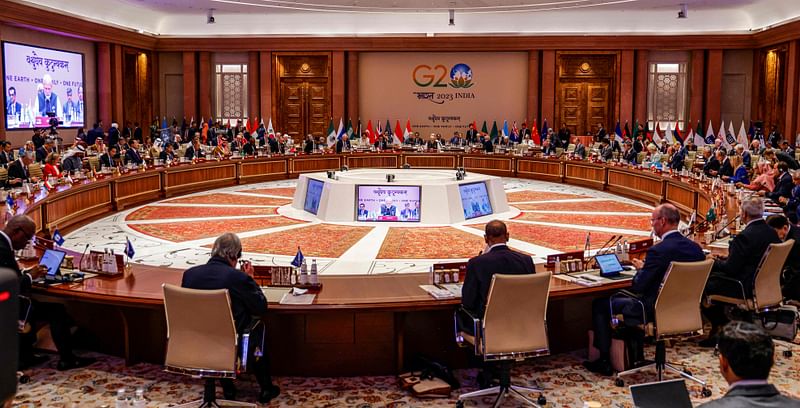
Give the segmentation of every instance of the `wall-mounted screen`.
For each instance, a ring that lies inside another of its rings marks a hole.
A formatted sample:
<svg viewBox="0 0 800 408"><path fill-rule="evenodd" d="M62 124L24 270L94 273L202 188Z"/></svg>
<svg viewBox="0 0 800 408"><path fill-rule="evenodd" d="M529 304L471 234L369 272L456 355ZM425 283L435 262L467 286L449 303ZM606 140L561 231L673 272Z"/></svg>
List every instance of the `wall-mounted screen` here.
<svg viewBox="0 0 800 408"><path fill-rule="evenodd" d="M4 86L4 95L6 122L6 129L24 129L38 127L50 127L52 117L60 122L59 127L80 127L84 125L86 109L84 95L84 54L57 50L7 42L3 42Z"/></svg>
<svg viewBox="0 0 800 408"><path fill-rule="evenodd" d="M323 189L324 182L314 179L308 179L305 199L304 204L304 210L311 213L316 215L318 212L319 205Z"/></svg>
<svg viewBox="0 0 800 408"><path fill-rule="evenodd" d="M421 186L392 186L358 185L356 193L356 220L361 221L415 222L420 222L420 208Z"/></svg>
<svg viewBox="0 0 800 408"><path fill-rule="evenodd" d="M491 204L488 194L485 182L476 182L478 183L460 184L459 188L465 220L492 214L493 210Z"/></svg>

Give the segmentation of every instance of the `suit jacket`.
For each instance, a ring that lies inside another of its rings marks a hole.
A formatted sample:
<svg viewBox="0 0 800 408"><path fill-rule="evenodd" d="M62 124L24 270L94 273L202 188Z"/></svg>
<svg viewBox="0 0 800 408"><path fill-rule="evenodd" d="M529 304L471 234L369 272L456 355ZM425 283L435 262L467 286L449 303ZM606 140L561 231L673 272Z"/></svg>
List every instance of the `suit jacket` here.
<svg viewBox="0 0 800 408"><path fill-rule="evenodd" d="M771 384L756 384L754 385L742 385L731 388L722 398L702 404L697 408L796 408L800 407L800 401L784 396Z"/></svg>
<svg viewBox="0 0 800 408"><path fill-rule="evenodd" d="M720 164L718 160L714 157L712 155L706 162L703 168L703 171L705 175L709 177L713 177L711 173L709 172L714 171L719 171L720 169Z"/></svg>
<svg viewBox="0 0 800 408"><path fill-rule="evenodd" d="M232 313L236 324L237 333L242 333L252 322L252 316L261 316L267 313L267 301L261 289L251 276L230 266L223 258L213 257L204 265L200 265L190 268L184 272L181 285L186 288L210 290L215 289L228 289L231 302Z"/></svg>
<svg viewBox="0 0 800 408"><path fill-rule="evenodd" d="M312 141L306 140L304 146L304 153L309 154L313 152L314 148L314 142Z"/></svg>
<svg viewBox="0 0 800 408"><path fill-rule="evenodd" d="M669 167L674 170L677 171L681 171L683 168L684 158L681 154L676 152L677 153L674 153L670 159Z"/></svg>
<svg viewBox="0 0 800 408"><path fill-rule="evenodd" d="M613 150L612 148L609 144L608 146L602 147L600 151L600 155L603 160L606 161L612 160L613 156Z"/></svg>
<svg viewBox="0 0 800 408"><path fill-rule="evenodd" d="M628 163L633 164L637 164L638 158L638 153L632 148L623 154L623 160Z"/></svg>
<svg viewBox="0 0 800 408"><path fill-rule="evenodd" d="M744 230L730 241L727 259L719 259L715 261L712 275L721 275L738 280L743 284L747 296L752 296L753 279L759 263L769 244L780 242L776 232L766 224L763 218L750 223Z"/></svg>
<svg viewBox="0 0 800 408"><path fill-rule="evenodd" d="M203 153L202 151L198 149L197 152L192 144L186 149L185 153L184 157L185 157L190 160L195 159L193 158L198 158L202 157Z"/></svg>
<svg viewBox="0 0 800 408"><path fill-rule="evenodd" d="M794 226L796 225L791 225L788 233L787 234L786 239L794 239L795 242L787 258L786 262L784 266L790 273L795 274L800 273L800 227Z"/></svg>
<svg viewBox="0 0 800 408"><path fill-rule="evenodd" d="M720 165L718 176L723 177L721 176L726 176L730 177L733 176L733 168L728 158L726 158Z"/></svg>
<svg viewBox="0 0 800 408"><path fill-rule="evenodd" d="M32 280L30 276L22 272L16 260L14 252L7 239L0 234L0 267L8 268L16 272L20 280L20 293L24 294L28 293L32 285Z"/></svg>
<svg viewBox="0 0 800 408"><path fill-rule="evenodd" d="M44 147L40 147L36 149L35 154L36 162L43 163L47 156L50 152L45 149Z"/></svg>
<svg viewBox="0 0 800 408"><path fill-rule="evenodd" d="M8 167L8 176L7 180L11 180L17 178L22 179L23 182L28 180L28 173L27 169L19 159L11 163ZM12 186L12 184L7 181L7 185ZM13 186L17 186L21 185L21 183L13 185Z"/></svg>
<svg viewBox="0 0 800 408"><path fill-rule="evenodd" d="M164 161L165 162L168 160L172 161L173 159L174 161L175 157L174 153L166 153L168 152L164 150L159 153L159 159Z"/></svg>
<svg viewBox="0 0 800 408"><path fill-rule="evenodd" d="M510 274L534 274L533 260L530 256L511 250L505 245L498 245L487 253L474 257L468 261L466 275L462 290L462 305L477 317L483 318L486 301L491 283L492 277L495 273Z"/></svg>
<svg viewBox="0 0 800 408"><path fill-rule="evenodd" d="M479 141L478 135L478 131L475 129L469 129L471 130L467 130L465 137L468 143L475 143Z"/></svg>
<svg viewBox="0 0 800 408"><path fill-rule="evenodd" d="M336 148L335 146L336 153L340 153L344 150L350 149L351 145L349 140L345 141L341 139L339 139L336 143ZM377 145L378 141L377 143L376 141L376 147Z"/></svg>
<svg viewBox="0 0 800 408"><path fill-rule="evenodd" d="M705 260L705 256L698 244L676 232L671 233L658 243L648 250L643 267L637 271L632 283L632 291L640 295L643 301L650 311L653 308L664 276L669 267L671 262L692 262Z"/></svg>
<svg viewBox="0 0 800 408"><path fill-rule="evenodd" d="M800 165L794 157L782 151L778 151L777 150L776 155L777 160L786 162L790 169L791 169L795 170L800 169Z"/></svg>
<svg viewBox="0 0 800 408"><path fill-rule="evenodd" d="M582 143L577 145L576 146L574 153L576 155L580 156L581 158L585 158L586 156L586 147Z"/></svg>
<svg viewBox="0 0 800 408"><path fill-rule="evenodd" d="M138 165L141 165L144 161L140 155L139 152L134 149L128 149L126 152L125 159L126 163L134 163Z"/></svg>
<svg viewBox="0 0 800 408"><path fill-rule="evenodd" d="M790 198L792 195L792 191L794 187L792 180L792 176L787 172L783 172L785 173L781 174L772 192L768 192L764 195L773 201L778 202L778 197L783 197Z"/></svg>
<svg viewBox="0 0 800 408"><path fill-rule="evenodd" d="M494 146L491 141L490 139L486 139L486 140L482 142L484 151L488 153L489 152L493 152L494 150Z"/></svg>
<svg viewBox="0 0 800 408"><path fill-rule="evenodd" d="M103 166L111 168L116 166L114 159L109 153L105 153L101 155L99 159L101 167Z"/></svg>
<svg viewBox="0 0 800 408"><path fill-rule="evenodd" d="M750 152L746 150L745 149L742 153L742 163L749 169L752 165L752 156Z"/></svg>
<svg viewBox="0 0 800 408"><path fill-rule="evenodd" d="M1 151L0 152L0 164L4 164L6 165L14 161L14 155L13 150L9 152Z"/></svg>

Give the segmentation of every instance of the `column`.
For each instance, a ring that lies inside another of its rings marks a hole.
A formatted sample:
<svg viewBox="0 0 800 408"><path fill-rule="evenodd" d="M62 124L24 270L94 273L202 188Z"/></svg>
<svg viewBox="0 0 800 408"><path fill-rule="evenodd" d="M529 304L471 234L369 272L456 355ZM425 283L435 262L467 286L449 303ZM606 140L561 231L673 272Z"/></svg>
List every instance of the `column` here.
<svg viewBox="0 0 800 408"><path fill-rule="evenodd" d="M701 126L705 126L707 122L703 116L704 86L704 77L705 55L703 50L693 50L691 54L690 85L690 93L689 100L690 108L689 117L692 126L696 126L699 121Z"/></svg>
<svg viewBox="0 0 800 408"><path fill-rule="evenodd" d="M260 95L260 112L261 116L267 118L266 122L275 116L273 111L272 98L272 54L268 51L263 51L259 53L259 73Z"/></svg>
<svg viewBox="0 0 800 408"><path fill-rule="evenodd" d="M183 97L184 103L184 116L187 122L196 115L197 111L197 65L195 52L187 51L183 53L183 77L184 93Z"/></svg>
<svg viewBox="0 0 800 408"><path fill-rule="evenodd" d="M647 93L649 70L648 63L649 51L645 50L635 50L635 69L634 76L635 86L633 121L643 124L647 121Z"/></svg>
<svg viewBox="0 0 800 408"><path fill-rule="evenodd" d="M527 123L529 128L532 126L532 120L538 118L539 108L539 85L540 75L539 64L540 60L539 55L539 50L528 50L528 80L527 103L527 108L525 120L524 122Z"/></svg>
<svg viewBox="0 0 800 408"><path fill-rule="evenodd" d="M706 121L711 120L714 124L716 130L721 122L721 94L723 70L723 50L707 50L707 57L706 86L705 105Z"/></svg>
<svg viewBox="0 0 800 408"><path fill-rule="evenodd" d="M554 50L544 50L542 53L541 80L541 118L537 125L541 126L546 118L550 127L555 126L554 117L555 108L556 76L556 54Z"/></svg>
<svg viewBox="0 0 800 408"><path fill-rule="evenodd" d="M334 118L343 117L346 124L348 117L345 117L345 104L344 100L345 96L345 78L346 74L345 69L345 60L344 51L334 51L331 56L332 70L332 77L330 80L332 92L331 98L332 104L331 103L332 115ZM350 118L348 119L353 119L355 123L358 118Z"/></svg>
<svg viewBox="0 0 800 408"><path fill-rule="evenodd" d="M255 51L250 51L248 54L248 81L247 85L248 93L248 117L253 118L258 117L258 123L263 118L260 114L259 74L259 52ZM269 119L270 118L265 118L265 126Z"/></svg>
<svg viewBox="0 0 800 408"><path fill-rule="evenodd" d="M633 123L633 112L634 96L635 78L634 80L635 65L634 50L623 50L620 54L620 104L620 108L618 116L622 128L626 122L630 122L631 126Z"/></svg>
<svg viewBox="0 0 800 408"><path fill-rule="evenodd" d="M199 115L202 118L206 121L213 116L211 91L212 93L212 81L211 52L198 52L198 93Z"/></svg>
<svg viewBox="0 0 800 408"><path fill-rule="evenodd" d="M346 82L347 86L346 97L346 112L349 117L360 118L359 105L358 69L358 60L359 54L355 51L351 51L347 53L347 77ZM397 118L405 125L401 118Z"/></svg>

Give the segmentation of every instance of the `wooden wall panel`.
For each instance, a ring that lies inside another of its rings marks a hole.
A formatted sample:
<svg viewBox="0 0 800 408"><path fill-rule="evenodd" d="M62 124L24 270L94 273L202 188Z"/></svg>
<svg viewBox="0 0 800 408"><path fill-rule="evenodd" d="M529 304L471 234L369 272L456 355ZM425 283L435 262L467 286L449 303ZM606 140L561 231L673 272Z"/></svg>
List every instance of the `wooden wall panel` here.
<svg viewBox="0 0 800 408"><path fill-rule="evenodd" d="M541 115L538 123L540 127L543 120L547 119L551 124L555 117L556 85L556 52L552 50L546 50L542 52L541 77Z"/></svg>
<svg viewBox="0 0 800 408"><path fill-rule="evenodd" d="M254 51L250 51L248 54L248 81L247 85L248 93L247 103L248 109L248 116L251 118L258 118L259 121L264 118L259 115L260 111L260 105L261 97L259 91L260 80L259 79L260 70L259 66L260 60L260 56L258 52ZM269 117L263 120L267 124Z"/></svg>
<svg viewBox="0 0 800 408"><path fill-rule="evenodd" d="M345 157L348 168L398 168L398 156L394 155L390 155L384 156L380 155L358 156L349 155Z"/></svg>
<svg viewBox="0 0 800 408"><path fill-rule="evenodd" d="M646 50L636 50L635 55L635 65L634 82L635 80L634 90L635 94L634 99L634 110L633 114L635 122L642 124L647 120L647 98L648 76L649 52Z"/></svg>
<svg viewBox="0 0 800 408"><path fill-rule="evenodd" d="M694 127L698 121L703 125L707 123L703 115L704 80L705 54L703 50L693 50L691 54L690 86L689 103L690 107L689 114L690 125Z"/></svg>
<svg viewBox="0 0 800 408"><path fill-rule="evenodd" d="M161 187L161 175L158 173L143 173L142 175L128 178L122 178L114 182L114 205L116 210L119 211L134 204L146 201L154 201L160 197Z"/></svg>
<svg viewBox="0 0 800 408"><path fill-rule="evenodd" d="M358 109L359 103L359 99L358 74L359 76L358 52L347 52L347 62L346 66L347 70L346 81L347 88L346 93L346 113L348 117L355 118L360 118L360 113Z"/></svg>
<svg viewBox="0 0 800 408"><path fill-rule="evenodd" d="M705 121L711 120L717 130L721 120L721 111L720 102L722 94L723 58L723 50L715 49L707 52L706 74L705 78L706 82L705 103Z"/></svg>
<svg viewBox="0 0 800 408"><path fill-rule="evenodd" d="M239 174L240 182L251 182L263 180L270 180L283 179L288 176L288 170L287 161L282 159L273 161L261 162L248 162L246 159L240 163Z"/></svg>
<svg viewBox="0 0 800 408"><path fill-rule="evenodd" d="M272 97L273 84L272 79L272 53L267 51L263 51L259 53L259 81L260 87L259 91L260 103L260 115L269 119L278 116L273 112Z"/></svg>
<svg viewBox="0 0 800 408"><path fill-rule="evenodd" d="M539 112L540 82L540 59L538 50L530 50L528 53L528 89L527 108L525 121L529 127L532 126L532 121L537 118L537 125L538 123Z"/></svg>
<svg viewBox="0 0 800 408"><path fill-rule="evenodd" d="M788 46L787 55L786 70L785 101L784 126L782 132L785 138L789 139L791 145L795 145L795 139L800 129L798 115L800 112L800 102L798 99L800 96L800 44L796 41L791 41Z"/></svg>
<svg viewBox="0 0 800 408"><path fill-rule="evenodd" d="M337 170L341 168L341 159L338 155L331 157L296 157L292 159L289 159L289 166L291 175L295 176L300 173L331 170Z"/></svg>
<svg viewBox="0 0 800 408"><path fill-rule="evenodd" d="M358 117L345 117L345 78L346 76L344 51L337 51L332 53L331 58L331 75L330 80L331 92L330 96L331 104L331 113L334 118L344 117L346 123L348 118L354 120L354 127L357 123Z"/></svg>
<svg viewBox="0 0 800 408"><path fill-rule="evenodd" d="M112 116L111 120L119 123L121 129L124 125L124 111L123 92L125 91L123 78L124 68L122 47L116 44L111 46L112 69L111 72L112 82L111 89L112 111Z"/></svg>
<svg viewBox="0 0 800 408"><path fill-rule="evenodd" d="M199 116L198 121L201 117L207 121L212 115L212 101L211 96L213 80L213 74L211 56L211 52L198 52L198 100Z"/></svg>
<svg viewBox="0 0 800 408"><path fill-rule="evenodd" d="M521 159L517 159L517 174L534 176L536 179L540 178L546 180L557 181L561 181L562 175L562 167L560 161Z"/></svg>
<svg viewBox="0 0 800 408"><path fill-rule="evenodd" d="M97 183L99 184L76 188L74 192L71 191L49 201L46 205L46 227L50 232L57 227L66 227L81 222L87 218L107 212L112 210L111 195L111 187L110 183Z"/></svg>
<svg viewBox="0 0 800 408"><path fill-rule="evenodd" d="M619 101L619 109L617 117L623 127L626 122L633 123L634 103L634 90L635 54L633 50L620 51L620 75L618 99Z"/></svg>
<svg viewBox="0 0 800 408"><path fill-rule="evenodd" d="M98 100L98 119L104 122L105 129L111 124L112 107L111 96L111 91L112 87L111 76L112 67L111 62L111 44L103 42L96 45L97 52Z"/></svg>
<svg viewBox="0 0 800 408"><path fill-rule="evenodd" d="M196 72L197 66L195 52L190 51L186 51L182 53L183 61L183 115L188 122L193 117L194 117L197 111L197 76ZM181 118L178 118L178 122L181 123Z"/></svg>
<svg viewBox="0 0 800 408"><path fill-rule="evenodd" d="M194 191L199 188L208 189L215 187L235 184L236 170L236 162L226 162L199 169L191 167L181 168L182 167L170 168L164 174L163 184L167 197L183 191Z"/></svg>
<svg viewBox="0 0 800 408"><path fill-rule="evenodd" d="M405 155L403 158L403 163L412 166L412 168L435 168L456 169L458 161L458 156L452 155L453 156L433 155Z"/></svg>

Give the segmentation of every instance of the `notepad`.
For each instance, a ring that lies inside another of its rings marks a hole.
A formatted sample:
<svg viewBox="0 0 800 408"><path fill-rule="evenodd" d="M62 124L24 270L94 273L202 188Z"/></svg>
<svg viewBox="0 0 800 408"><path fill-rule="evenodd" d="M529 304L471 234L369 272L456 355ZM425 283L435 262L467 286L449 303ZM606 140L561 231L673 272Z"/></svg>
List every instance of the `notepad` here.
<svg viewBox="0 0 800 408"><path fill-rule="evenodd" d="M281 299L279 304L290 305L308 305L312 304L317 294L294 295L290 293L285 293Z"/></svg>
<svg viewBox="0 0 800 408"><path fill-rule="evenodd" d="M289 288L283 287L262 287L262 291L267 299L268 302L273 303L280 303L284 295L288 293Z"/></svg>
<svg viewBox="0 0 800 408"><path fill-rule="evenodd" d="M452 299L456 296L451 292L449 290L438 287L434 285L419 285L420 288L424 290L433 297L438 300L447 299Z"/></svg>

